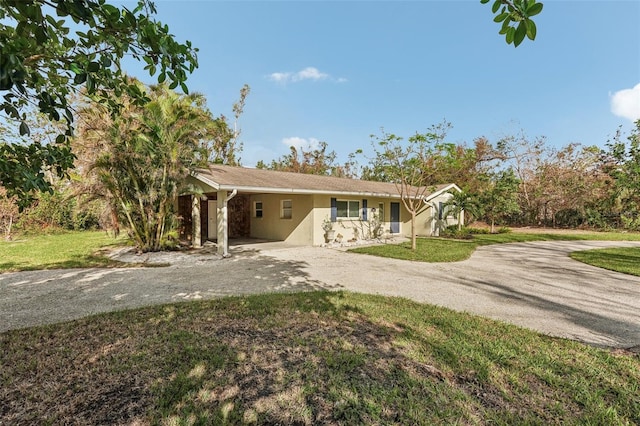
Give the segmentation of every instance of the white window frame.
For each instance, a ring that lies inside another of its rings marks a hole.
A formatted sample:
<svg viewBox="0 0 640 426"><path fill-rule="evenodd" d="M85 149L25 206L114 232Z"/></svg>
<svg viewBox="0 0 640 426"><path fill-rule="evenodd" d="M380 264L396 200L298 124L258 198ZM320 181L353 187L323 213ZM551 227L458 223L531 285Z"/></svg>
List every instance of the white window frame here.
<svg viewBox="0 0 640 426"><path fill-rule="evenodd" d="M360 207L361 203L360 200L353 200L338 199L336 202L336 214L338 220L361 220L362 216L362 212ZM342 202L347 202L347 207L346 211L348 216L340 216L338 212L339 212L337 205ZM351 216L349 215L351 211L350 204L355 202L358 206L357 210L358 214L357 216Z"/></svg>
<svg viewBox="0 0 640 426"><path fill-rule="evenodd" d="M293 207L293 203L291 199L284 199L280 201L280 219L285 219L289 220L292 219ZM285 205L287 202L289 205L287 208Z"/></svg>
<svg viewBox="0 0 640 426"><path fill-rule="evenodd" d="M264 205L262 201L254 201L253 216L255 218L263 218L264 216ZM260 208L258 208L258 203L260 206ZM260 212L259 216L258 213L258 212Z"/></svg>

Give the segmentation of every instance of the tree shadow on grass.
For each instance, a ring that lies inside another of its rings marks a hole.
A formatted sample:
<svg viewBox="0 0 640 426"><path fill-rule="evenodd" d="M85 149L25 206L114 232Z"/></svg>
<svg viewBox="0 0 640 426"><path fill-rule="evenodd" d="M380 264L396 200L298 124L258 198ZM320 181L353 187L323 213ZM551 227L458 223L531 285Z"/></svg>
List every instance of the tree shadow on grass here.
<svg viewBox="0 0 640 426"><path fill-rule="evenodd" d="M80 424L410 424L477 423L479 419L492 419L500 423L526 422L541 423L573 422L590 409L579 406L562 386L533 377L517 363L535 350L544 355L555 346L555 341L516 327L400 299L330 292L310 292L293 294L227 298L193 303L181 303L103 315L70 323L0 334L0 343L5 350L0 355L0 419L10 424L49 423ZM591 364L576 365L573 353L566 359L545 356L539 371L551 370L568 383L595 374ZM632 404L622 399L615 404L628 406L621 415L633 416ZM597 394L599 379L588 383ZM502 380L517 377L524 382Z"/></svg>

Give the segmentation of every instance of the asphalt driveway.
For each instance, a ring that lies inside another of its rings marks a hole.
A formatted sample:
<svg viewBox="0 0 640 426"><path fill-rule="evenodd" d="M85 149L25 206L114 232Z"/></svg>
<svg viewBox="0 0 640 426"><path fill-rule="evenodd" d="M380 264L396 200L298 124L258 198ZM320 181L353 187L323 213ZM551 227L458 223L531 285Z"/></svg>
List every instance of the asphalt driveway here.
<svg viewBox="0 0 640 426"><path fill-rule="evenodd" d="M629 347L640 345L640 278L603 270L574 261L567 256L571 251L614 246L640 246L639 242L608 242L594 241L562 242L561 241L494 245L479 248L468 261L453 263L422 263L380 258L318 247L289 247L282 244L246 245L234 248L232 257L224 259L203 255L173 255L172 266L161 268L88 269L25 272L0 274L0 331L74 319L97 313L170 302L269 292L284 292L320 289L343 289L353 291L398 296L474 313L526 327L548 334L602 346Z"/></svg>

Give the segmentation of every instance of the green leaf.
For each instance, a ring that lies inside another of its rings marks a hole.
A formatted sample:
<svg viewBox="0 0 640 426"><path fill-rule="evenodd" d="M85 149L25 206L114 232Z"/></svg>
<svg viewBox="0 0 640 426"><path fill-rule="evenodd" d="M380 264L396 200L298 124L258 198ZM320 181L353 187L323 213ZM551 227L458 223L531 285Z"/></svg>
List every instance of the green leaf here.
<svg viewBox="0 0 640 426"><path fill-rule="evenodd" d="M77 85L84 83L86 81L87 75L86 73L79 73L81 74L76 74L76 76L74 78L74 84L78 84Z"/></svg>
<svg viewBox="0 0 640 426"><path fill-rule="evenodd" d="M502 4L501 0L495 0L494 4L492 6L492 11L494 14L497 13L500 8L500 7Z"/></svg>
<svg viewBox="0 0 640 426"><path fill-rule="evenodd" d="M89 94L94 93L95 89L95 82L93 78L92 78L90 74L86 74L86 87Z"/></svg>
<svg viewBox="0 0 640 426"><path fill-rule="evenodd" d="M182 91L186 94L190 93L189 92L187 85L183 82L180 83L180 84Z"/></svg>
<svg viewBox="0 0 640 426"><path fill-rule="evenodd" d="M158 83L161 84L166 80L166 74L165 72L161 72L158 77Z"/></svg>
<svg viewBox="0 0 640 426"><path fill-rule="evenodd" d="M507 12L503 12L494 18L494 22L496 22L496 23L504 21L509 15L509 13Z"/></svg>
<svg viewBox="0 0 640 426"><path fill-rule="evenodd" d="M536 34L537 34L537 30L536 25L533 20L528 20L524 22L528 23L527 24L527 37L531 40L535 40Z"/></svg>
<svg viewBox="0 0 640 426"><path fill-rule="evenodd" d="M88 71L94 73L99 71L100 69L100 64L97 62L90 62L87 67Z"/></svg>
<svg viewBox="0 0 640 426"><path fill-rule="evenodd" d="M485 4L489 2L489 0L480 0L481 4Z"/></svg>
<svg viewBox="0 0 640 426"><path fill-rule="evenodd" d="M109 68L112 64L112 62L109 56L103 55L101 58L101 63L104 68Z"/></svg>
<svg viewBox="0 0 640 426"><path fill-rule="evenodd" d="M543 7L543 3L534 3L526 10L526 14L530 17L534 16L538 14L542 11Z"/></svg>
<svg viewBox="0 0 640 426"><path fill-rule="evenodd" d="M19 133L21 136L26 135L30 135L30 130L28 125L23 121L20 124L19 129Z"/></svg>
<svg viewBox="0 0 640 426"><path fill-rule="evenodd" d="M521 21L518 25L515 31L514 40L513 38L514 46L516 47L520 45L524 39L526 35L527 30L524 21Z"/></svg>
<svg viewBox="0 0 640 426"><path fill-rule="evenodd" d="M41 27L37 27L35 30L35 38L38 44L44 44L48 39L48 37L46 31Z"/></svg>
<svg viewBox="0 0 640 426"><path fill-rule="evenodd" d="M512 44L514 40L515 30L513 27L509 27L506 29L506 33L505 37L507 44Z"/></svg>

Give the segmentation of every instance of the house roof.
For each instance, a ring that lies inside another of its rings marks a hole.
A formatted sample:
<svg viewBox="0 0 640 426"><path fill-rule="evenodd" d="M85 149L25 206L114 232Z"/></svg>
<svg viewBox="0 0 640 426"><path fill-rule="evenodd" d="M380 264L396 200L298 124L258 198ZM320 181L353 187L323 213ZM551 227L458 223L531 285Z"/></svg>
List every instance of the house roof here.
<svg viewBox="0 0 640 426"><path fill-rule="evenodd" d="M369 196L399 198L400 196L397 186L393 183L378 182L327 176L268 170L212 164L208 168L196 170L195 178L217 190L237 190L241 192L268 193L315 194L327 194ZM455 184L444 184L436 186L425 192L427 200L453 188L460 190Z"/></svg>

